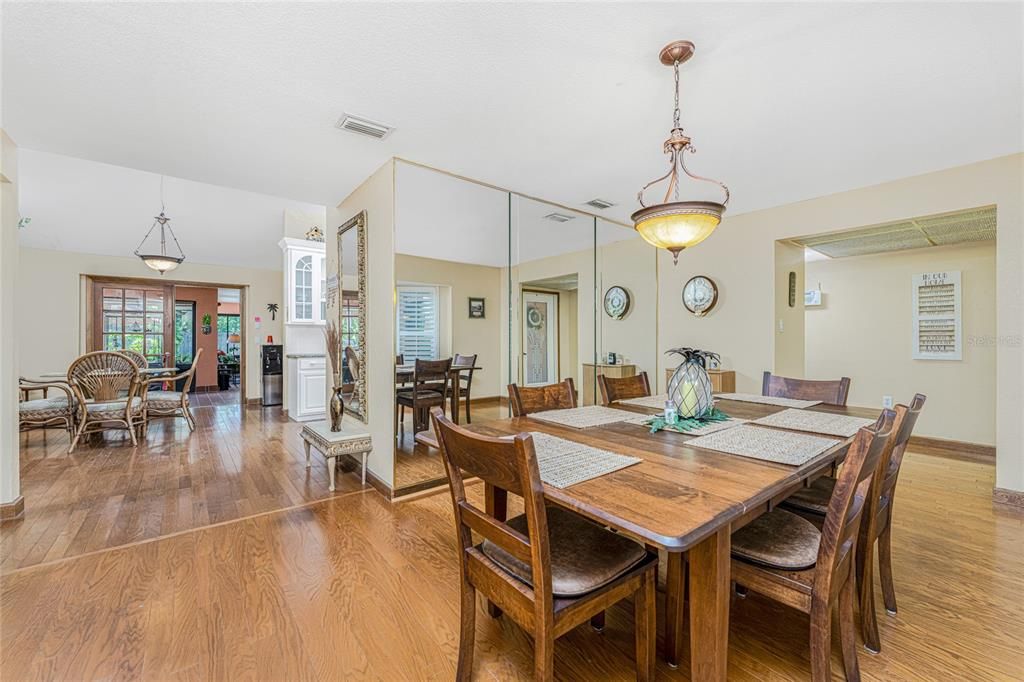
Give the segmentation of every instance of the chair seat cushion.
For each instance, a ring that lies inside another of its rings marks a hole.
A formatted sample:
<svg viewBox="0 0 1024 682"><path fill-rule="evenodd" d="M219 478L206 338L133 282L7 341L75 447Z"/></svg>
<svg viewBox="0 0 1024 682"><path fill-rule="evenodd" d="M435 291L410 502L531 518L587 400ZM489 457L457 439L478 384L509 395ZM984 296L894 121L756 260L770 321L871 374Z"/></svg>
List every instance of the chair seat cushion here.
<svg viewBox="0 0 1024 682"><path fill-rule="evenodd" d="M419 401L428 400L439 400L443 399L443 395L439 392L431 390L420 389L415 391L411 390L405 391L400 391L397 393L397 397L406 401L412 401L414 398Z"/></svg>
<svg viewBox="0 0 1024 682"><path fill-rule="evenodd" d="M89 418L93 420L98 420L107 418L112 419L123 419L127 408L127 399L123 400L118 400L99 402L90 402L86 403L86 408ZM131 401L131 410L133 414L140 413L142 408L142 399L138 397L133 397Z"/></svg>
<svg viewBox="0 0 1024 682"><path fill-rule="evenodd" d="M820 532L811 522L797 515L782 509L776 509L759 517L732 535L732 553L734 557L747 562L772 568L796 571L806 569L815 565L819 550Z"/></svg>
<svg viewBox="0 0 1024 682"><path fill-rule="evenodd" d="M150 391L147 397L147 401L151 407L162 408L176 408L181 406L182 393L177 391ZM186 402L188 402L187 393L186 395Z"/></svg>
<svg viewBox="0 0 1024 682"><path fill-rule="evenodd" d="M561 597L578 597L593 591L613 581L643 561L647 554L643 546L621 535L616 534L572 512L551 506L546 508L550 543L553 595ZM485 539L480 550L489 558L524 583L532 585L531 567ZM525 535L528 533L526 514L509 519L506 524Z"/></svg>
<svg viewBox="0 0 1024 682"><path fill-rule="evenodd" d="M67 417L69 413L68 401L66 397L55 397L19 402L19 417L25 419L41 419Z"/></svg>
<svg viewBox="0 0 1024 682"><path fill-rule="evenodd" d="M817 514L826 515L836 481L833 477L824 476L815 480L809 487L802 488L785 500L785 506Z"/></svg>

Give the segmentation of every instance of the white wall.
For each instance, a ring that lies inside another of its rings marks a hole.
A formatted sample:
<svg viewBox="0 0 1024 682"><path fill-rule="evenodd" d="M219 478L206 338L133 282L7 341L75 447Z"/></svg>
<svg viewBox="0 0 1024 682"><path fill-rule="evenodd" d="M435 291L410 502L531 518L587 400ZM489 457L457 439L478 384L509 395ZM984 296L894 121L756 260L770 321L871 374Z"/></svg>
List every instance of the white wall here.
<svg viewBox="0 0 1024 682"><path fill-rule="evenodd" d="M811 378L856 377L851 383L850 404L879 406L885 394L906 405L917 391L929 397L915 432L920 435L991 445L996 443L996 249L993 241L830 260L813 261L807 264L807 279L812 288L822 285L823 306L806 308L806 375ZM963 360L957 361L912 360L912 277L928 272L956 270L962 273Z"/></svg>
<svg viewBox="0 0 1024 682"><path fill-rule="evenodd" d="M17 225L19 219L18 196L18 148L4 130L0 129L0 504L14 502L20 497L20 470L17 431L17 368L18 346L15 295L18 268Z"/></svg>
<svg viewBox="0 0 1024 682"><path fill-rule="evenodd" d="M47 372L65 370L74 358L86 350L85 307L87 298L82 279L83 274L156 279L155 274L137 258L131 258L35 249L23 247L18 250L20 265L17 281L17 332L21 349L18 371L29 378ZM246 364L246 398L261 397L260 346L270 334L277 342L282 336L282 315L272 322L266 308L267 303L281 301L281 271L196 264L187 261L163 278L174 281L240 285L246 288L246 309L242 311L246 321L246 337L243 342ZM260 328L256 328L255 318L261 317Z"/></svg>

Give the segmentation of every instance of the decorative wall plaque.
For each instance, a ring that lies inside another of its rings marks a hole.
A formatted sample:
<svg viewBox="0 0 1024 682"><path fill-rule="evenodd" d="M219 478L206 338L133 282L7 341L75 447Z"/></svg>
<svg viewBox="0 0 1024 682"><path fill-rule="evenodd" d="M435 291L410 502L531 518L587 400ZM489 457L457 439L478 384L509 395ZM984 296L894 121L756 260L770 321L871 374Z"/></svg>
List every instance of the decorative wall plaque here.
<svg viewBox="0 0 1024 682"><path fill-rule="evenodd" d="M962 360L961 273L956 271L919 274L913 277L912 283L913 339L912 358L926 360Z"/></svg>

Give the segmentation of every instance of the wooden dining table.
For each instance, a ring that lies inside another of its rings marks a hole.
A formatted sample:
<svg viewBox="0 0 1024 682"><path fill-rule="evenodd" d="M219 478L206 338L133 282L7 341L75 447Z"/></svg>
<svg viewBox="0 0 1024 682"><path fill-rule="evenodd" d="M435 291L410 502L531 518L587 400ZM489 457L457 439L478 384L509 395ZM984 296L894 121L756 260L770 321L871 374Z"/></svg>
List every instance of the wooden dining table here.
<svg viewBox="0 0 1024 682"><path fill-rule="evenodd" d="M669 665L678 666L683 650L684 589L689 575L691 680L726 680L729 624L731 533L771 509L802 486L827 473L845 454L853 438L827 436L842 442L801 465L793 466L688 446L692 436L666 430L651 435L647 427L621 422L581 430L525 417L473 423L466 428L485 435L499 436L531 431L542 432L609 451L639 457L640 463L561 489L544 484L545 499L667 553L666 624L663 654ZM730 417L753 420L786 409L766 404L720 400L716 406ZM501 520L507 516L507 491L485 485L486 510ZM878 410L820 405L806 409L874 419ZM624 410L654 414L652 409L620 404L611 405Z"/></svg>
<svg viewBox="0 0 1024 682"><path fill-rule="evenodd" d="M461 401L459 379L462 372L473 370L482 370L483 368L479 366L461 365L452 365L449 371L450 383L450 393L449 397L450 413L452 421L457 424L459 423L460 399ZM406 384L412 381L415 369L415 365L409 364L404 365L396 365L396 384Z"/></svg>

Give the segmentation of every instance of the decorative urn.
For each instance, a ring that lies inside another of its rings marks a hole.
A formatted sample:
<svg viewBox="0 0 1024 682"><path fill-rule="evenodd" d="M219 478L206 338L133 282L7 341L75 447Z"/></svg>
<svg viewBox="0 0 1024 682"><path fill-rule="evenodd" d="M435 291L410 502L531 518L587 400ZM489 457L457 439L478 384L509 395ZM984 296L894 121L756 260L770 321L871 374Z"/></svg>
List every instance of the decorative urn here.
<svg viewBox="0 0 1024 682"><path fill-rule="evenodd" d="M718 361L718 354L691 348L676 348L667 351L667 354L676 354L683 358L670 379L668 387L668 397L675 406L679 417L685 419L700 419L709 416L713 409L713 391L711 381L707 371L707 361L712 358Z"/></svg>

